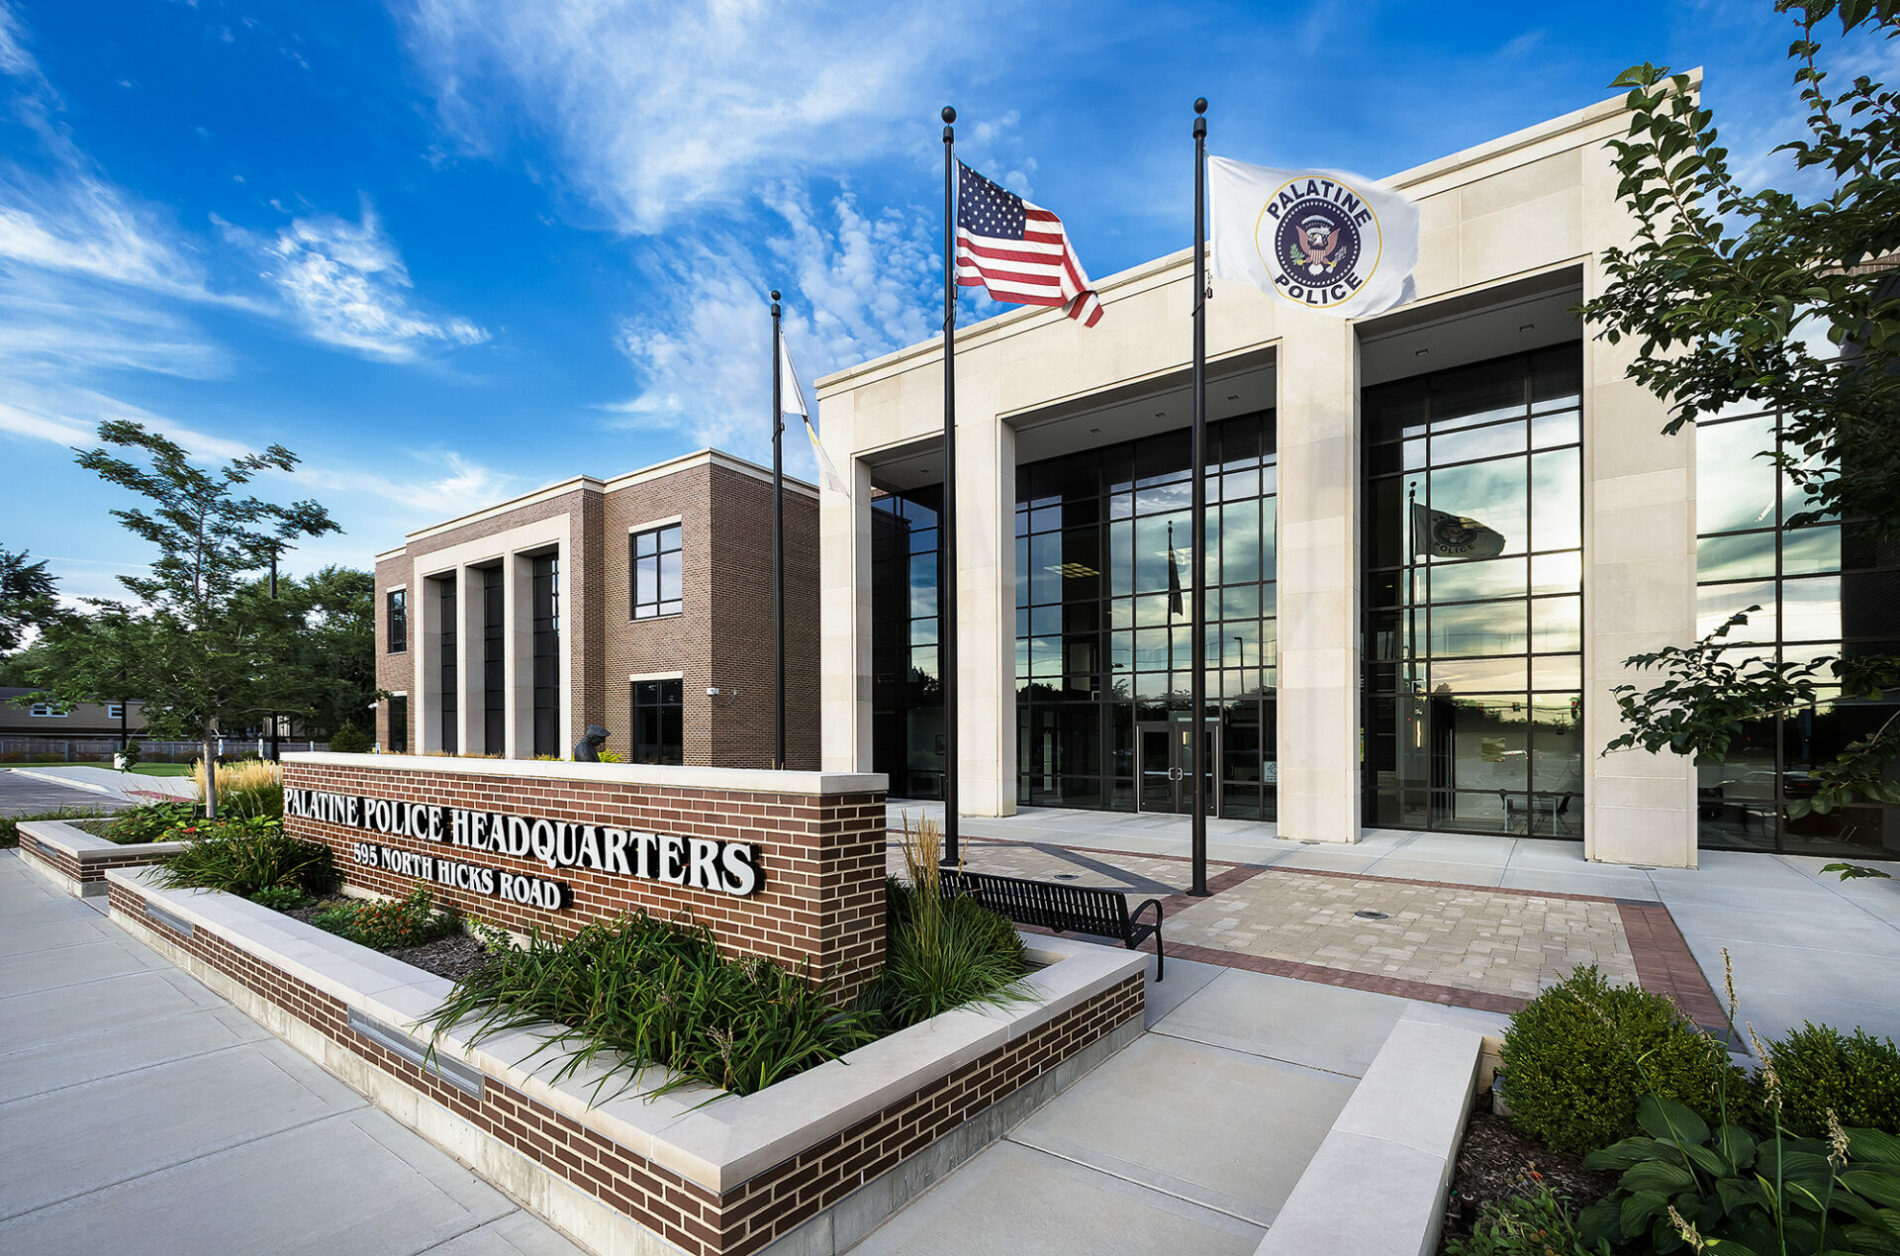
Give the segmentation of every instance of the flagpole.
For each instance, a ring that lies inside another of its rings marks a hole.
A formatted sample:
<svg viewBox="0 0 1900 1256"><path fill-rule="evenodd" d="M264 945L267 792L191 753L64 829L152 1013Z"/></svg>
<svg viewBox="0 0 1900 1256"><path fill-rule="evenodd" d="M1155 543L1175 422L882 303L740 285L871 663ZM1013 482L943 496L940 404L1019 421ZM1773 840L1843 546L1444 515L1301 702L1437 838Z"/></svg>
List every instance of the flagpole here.
<svg viewBox="0 0 1900 1256"><path fill-rule="evenodd" d="M1193 266L1193 333L1191 463L1193 550L1195 557L1191 613L1191 739L1193 770L1191 840L1192 880L1189 895L1207 897L1207 839L1208 773L1206 725L1206 517L1205 310L1207 287L1205 268L1205 149L1207 100L1203 97L1194 101L1195 181Z"/></svg>
<svg viewBox="0 0 1900 1256"><path fill-rule="evenodd" d="M954 366L954 336L956 316L956 227L954 215L954 107L942 108L944 159L944 410L942 507L939 522L940 554L939 574L940 666L945 730L943 863L959 863L958 828L958 784L957 585L956 464Z"/></svg>
<svg viewBox="0 0 1900 1256"><path fill-rule="evenodd" d="M782 440L783 431L781 311L779 290L771 291L773 385L772 451L773 455L772 504L772 586L774 631L775 737L772 767L776 770L786 769L785 643Z"/></svg>

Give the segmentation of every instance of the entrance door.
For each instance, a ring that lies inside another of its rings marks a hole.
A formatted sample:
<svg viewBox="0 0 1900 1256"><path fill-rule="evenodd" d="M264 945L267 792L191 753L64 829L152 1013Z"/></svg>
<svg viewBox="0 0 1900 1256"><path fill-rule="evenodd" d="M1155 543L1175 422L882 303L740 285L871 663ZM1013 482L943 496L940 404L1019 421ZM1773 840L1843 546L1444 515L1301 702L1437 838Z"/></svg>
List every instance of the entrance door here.
<svg viewBox="0 0 1900 1256"><path fill-rule="evenodd" d="M1193 779L1193 749L1190 722L1184 720L1145 722L1137 725L1139 777L1137 792L1137 810L1145 813L1190 814L1192 810ZM1210 767L1220 761L1218 720L1209 720L1205 725ZM1219 815L1219 794L1215 774L1209 769L1206 779L1207 815Z"/></svg>

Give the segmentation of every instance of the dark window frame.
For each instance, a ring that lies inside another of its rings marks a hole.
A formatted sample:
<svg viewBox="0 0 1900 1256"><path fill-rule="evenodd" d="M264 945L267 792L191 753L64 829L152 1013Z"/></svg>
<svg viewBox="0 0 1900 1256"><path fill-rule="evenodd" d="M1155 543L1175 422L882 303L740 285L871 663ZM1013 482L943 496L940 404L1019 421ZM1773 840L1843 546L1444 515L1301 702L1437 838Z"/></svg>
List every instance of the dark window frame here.
<svg viewBox="0 0 1900 1256"><path fill-rule="evenodd" d="M683 765L684 728L684 683L682 677L632 681L630 691L631 715L630 762L648 764Z"/></svg>
<svg viewBox="0 0 1900 1256"><path fill-rule="evenodd" d="M386 591L386 652L392 654L407 652L407 587Z"/></svg>
<svg viewBox="0 0 1900 1256"><path fill-rule="evenodd" d="M629 618L638 621L669 617L684 614L683 522L674 522L640 529L629 534ZM675 556L673 597L667 597L667 556ZM652 594L651 598L642 598L641 581L643 570L651 572Z"/></svg>

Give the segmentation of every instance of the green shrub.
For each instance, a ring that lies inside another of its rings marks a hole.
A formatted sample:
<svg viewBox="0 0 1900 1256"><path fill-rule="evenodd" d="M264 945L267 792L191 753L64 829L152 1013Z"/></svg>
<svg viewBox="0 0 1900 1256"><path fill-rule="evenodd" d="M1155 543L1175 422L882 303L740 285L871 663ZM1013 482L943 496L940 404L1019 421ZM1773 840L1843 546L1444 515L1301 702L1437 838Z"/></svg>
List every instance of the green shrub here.
<svg viewBox="0 0 1900 1256"><path fill-rule="evenodd" d="M907 882L892 878L887 881L887 948L885 968L864 995L863 1007L877 1015L886 1031L896 1031L967 1003L1000 1003L1021 995L1020 980L1027 968L1025 948L1011 921L966 897L931 900Z"/></svg>
<svg viewBox="0 0 1900 1256"><path fill-rule="evenodd" d="M706 928L675 926L638 913L617 921L590 923L566 941L549 941L534 933L523 948L492 949L489 963L459 982L429 1022L440 1032L468 1018L475 1042L506 1030L552 1021L564 1028L546 1038L547 1048L567 1055L560 1076L569 1076L604 1053L616 1072L658 1064L671 1074L659 1091L698 1081L745 1095L842 1054L873 1037L860 1014L839 1011L828 1004L829 987L808 981L808 975L756 957L738 960L722 956Z"/></svg>
<svg viewBox="0 0 1900 1256"><path fill-rule="evenodd" d="M1571 1200L1541 1186L1536 1191L1486 1203L1469 1237L1449 1237L1444 1244L1445 1256L1608 1256L1610 1249L1605 1241L1585 1244Z"/></svg>
<svg viewBox="0 0 1900 1256"><path fill-rule="evenodd" d="M18 843L18 824L22 822L43 821L69 821L79 819L89 819L110 816L110 812L94 808L61 807L43 812L16 816L0 816L0 849L15 847Z"/></svg>
<svg viewBox="0 0 1900 1256"><path fill-rule="evenodd" d="M1830 1027L1809 1024L1768 1045L1768 1057L1778 1077L1782 1098L1781 1123L1789 1132L1806 1137L1825 1137L1828 1133L1827 1112L1831 1109L1841 1125L1900 1134L1900 1050L1891 1039L1878 1039L1857 1028L1851 1038Z"/></svg>
<svg viewBox="0 0 1900 1256"><path fill-rule="evenodd" d="M1713 1130L1695 1112L1671 1100L1646 1095L1638 1108L1641 1133L1585 1157L1586 1168L1621 1172L1617 1187L1579 1216L1580 1229L1587 1237L1644 1252L1671 1253L1688 1247L1735 1254L1889 1254L1900 1250L1900 1138L1874 1131L1832 1128L1828 1139L1800 1139L1777 1132L1762 1140L1733 1122Z"/></svg>
<svg viewBox="0 0 1900 1256"><path fill-rule="evenodd" d="M460 923L453 916L436 913L431 895L419 886L405 898L398 900L352 900L318 913L310 921L320 928L376 950L391 951L432 942L460 930Z"/></svg>
<svg viewBox="0 0 1900 1256"><path fill-rule="evenodd" d="M285 912L293 911L309 905L313 901L312 896L297 886L273 886L249 895L251 901L276 911Z"/></svg>
<svg viewBox="0 0 1900 1256"><path fill-rule="evenodd" d="M352 724L346 723L333 732L328 741L328 750L338 753L365 753L370 749L371 741L367 734Z"/></svg>
<svg viewBox="0 0 1900 1256"><path fill-rule="evenodd" d="M116 813L106 836L109 840L122 844L142 844L173 839L174 831L197 821L199 810L196 804L184 801L170 801L145 804Z"/></svg>
<svg viewBox="0 0 1900 1256"><path fill-rule="evenodd" d="M264 818L200 821L175 831L190 842L183 850L159 864L161 884L169 888L209 888L248 897L268 889L287 886L315 895L329 892L339 881L330 848L322 843L302 840L283 832L280 821Z"/></svg>
<svg viewBox="0 0 1900 1256"><path fill-rule="evenodd" d="M1645 1095L1659 1095L1721 1118L1725 1105L1752 1105L1754 1091L1746 1074L1729 1060L1727 1050L1684 1018L1669 999L1636 986L1611 986L1593 966L1576 969L1564 982L1547 989L1514 1016L1502 1046L1503 1093L1518 1126L1558 1150L1585 1154L1637 1132L1638 1100Z"/></svg>

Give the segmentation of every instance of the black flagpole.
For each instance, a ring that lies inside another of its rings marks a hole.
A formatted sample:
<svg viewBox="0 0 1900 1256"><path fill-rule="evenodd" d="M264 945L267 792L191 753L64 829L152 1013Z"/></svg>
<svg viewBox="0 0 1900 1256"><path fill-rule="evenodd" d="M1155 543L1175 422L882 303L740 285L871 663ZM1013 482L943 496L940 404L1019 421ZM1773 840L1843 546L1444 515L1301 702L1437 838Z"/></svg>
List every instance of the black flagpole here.
<svg viewBox="0 0 1900 1256"><path fill-rule="evenodd" d="M772 767L776 770L785 770L786 762L785 651L782 446L783 423L780 310L780 291L774 290L771 295L773 374L772 586L774 630L775 717L775 747Z"/></svg>
<svg viewBox="0 0 1900 1256"><path fill-rule="evenodd" d="M957 588L958 580L955 499L956 446L955 441L954 342L956 307L954 189L954 107L942 108L945 182L944 187L944 418L943 451L944 472L939 530L941 556L939 565L940 661L945 731L943 861L947 864L958 864L958 781Z"/></svg>
<svg viewBox="0 0 1900 1256"><path fill-rule="evenodd" d="M1206 492L1204 474L1206 455L1205 345L1205 149L1207 100L1201 97L1194 102L1195 167L1191 467L1194 570L1191 615L1191 741L1194 776L1191 826L1192 896L1207 896L1207 824L1209 764L1207 760L1206 713Z"/></svg>

